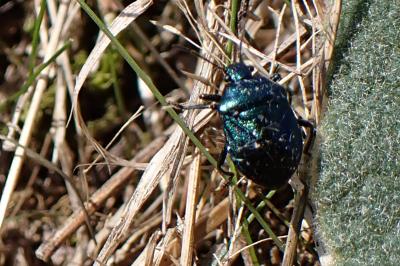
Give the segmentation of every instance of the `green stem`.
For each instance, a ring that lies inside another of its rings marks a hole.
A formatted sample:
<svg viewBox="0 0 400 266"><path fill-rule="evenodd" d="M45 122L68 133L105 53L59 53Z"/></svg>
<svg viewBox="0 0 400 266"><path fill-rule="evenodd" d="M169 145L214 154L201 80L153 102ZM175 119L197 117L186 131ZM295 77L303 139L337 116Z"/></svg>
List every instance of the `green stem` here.
<svg viewBox="0 0 400 266"><path fill-rule="evenodd" d="M239 0L232 0L231 4L230 21L230 28L233 33L236 33L237 31L237 21L239 8L240 4L239 5ZM233 42L230 40L229 40L226 47L226 51L229 57L230 56L232 55L233 47Z"/></svg>

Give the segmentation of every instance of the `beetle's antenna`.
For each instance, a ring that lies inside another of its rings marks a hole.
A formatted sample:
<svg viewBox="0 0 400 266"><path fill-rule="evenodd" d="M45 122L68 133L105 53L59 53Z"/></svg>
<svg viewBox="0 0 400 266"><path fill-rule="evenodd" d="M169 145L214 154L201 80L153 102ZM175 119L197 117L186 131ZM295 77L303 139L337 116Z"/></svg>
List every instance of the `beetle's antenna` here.
<svg viewBox="0 0 400 266"><path fill-rule="evenodd" d="M225 72L225 69L219 65L215 63L204 57L204 56L197 52L186 47L174 44L173 47L174 47L183 51L191 54L198 57L199 58L209 63L215 67L219 69L224 72Z"/></svg>

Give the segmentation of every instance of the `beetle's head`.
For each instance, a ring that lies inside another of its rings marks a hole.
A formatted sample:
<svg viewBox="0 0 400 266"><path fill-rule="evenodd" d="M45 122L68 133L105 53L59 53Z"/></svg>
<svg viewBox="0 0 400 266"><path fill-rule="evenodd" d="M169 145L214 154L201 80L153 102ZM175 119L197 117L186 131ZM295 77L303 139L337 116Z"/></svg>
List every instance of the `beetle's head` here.
<svg viewBox="0 0 400 266"><path fill-rule="evenodd" d="M236 82L244 79L248 79L252 78L252 74L251 73L253 69L252 67L247 66L243 63L235 63L237 64L232 64L227 67L226 67L225 71L226 77L225 75L225 80L228 82Z"/></svg>

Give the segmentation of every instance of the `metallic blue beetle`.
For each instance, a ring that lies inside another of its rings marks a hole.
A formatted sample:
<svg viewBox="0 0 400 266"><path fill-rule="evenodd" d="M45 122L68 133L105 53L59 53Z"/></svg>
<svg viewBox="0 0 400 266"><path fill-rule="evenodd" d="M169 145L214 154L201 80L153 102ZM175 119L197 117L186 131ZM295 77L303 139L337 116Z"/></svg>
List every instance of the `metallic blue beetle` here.
<svg viewBox="0 0 400 266"><path fill-rule="evenodd" d="M260 185L273 190L285 185L297 168L303 152L303 144L302 133L299 125L313 127L308 121L297 119L288 101L284 88L278 84L264 77L251 74L251 68L242 63L229 65L225 70L227 85L222 95L214 94L202 94L200 99L215 102L210 106L218 112L222 121L226 139L226 143L218 161L218 169L226 174L230 174L222 169L228 152L240 172Z"/></svg>

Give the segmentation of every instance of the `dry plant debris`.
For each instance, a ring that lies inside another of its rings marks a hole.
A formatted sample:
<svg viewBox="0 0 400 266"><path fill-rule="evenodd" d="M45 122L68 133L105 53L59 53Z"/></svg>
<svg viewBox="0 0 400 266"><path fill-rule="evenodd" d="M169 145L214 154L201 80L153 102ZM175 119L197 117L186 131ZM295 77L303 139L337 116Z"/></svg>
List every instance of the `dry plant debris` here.
<svg viewBox="0 0 400 266"><path fill-rule="evenodd" d="M178 47L194 50L217 65L227 65L230 59L226 52L230 42L235 60L242 58L266 76L279 72L297 113L318 125L323 107L324 86L340 11L340 2L318 0L308 1L186 1L182 0L157 2L141 0L131 3L116 0L88 1L89 8L103 20L112 34L118 36L119 44L107 37L84 10L84 1L13 1L0 3L0 68L1 138L0 183L2 191L0 206L0 265L18 265L69 264L84 265L110 263L121 265L221 264L248 265L258 264L269 265L319 265L311 219L310 210L306 203L307 191L298 179L306 183L310 172L310 159L306 157L291 183L298 191L295 196L290 185L265 197L267 193L244 179L235 187L243 191L253 207L265 202L258 211L277 237L274 241L235 193L233 187L221 186L221 177L170 116L172 109L168 102L198 102L198 94L223 89L222 73L210 63ZM222 147L223 137L218 119L210 110L183 112L181 118L215 159ZM136 61L138 70L133 71L118 44ZM230 24L232 17L237 17L237 23ZM238 5L238 11L231 11L234 4ZM153 85L161 94L154 93Z"/></svg>

